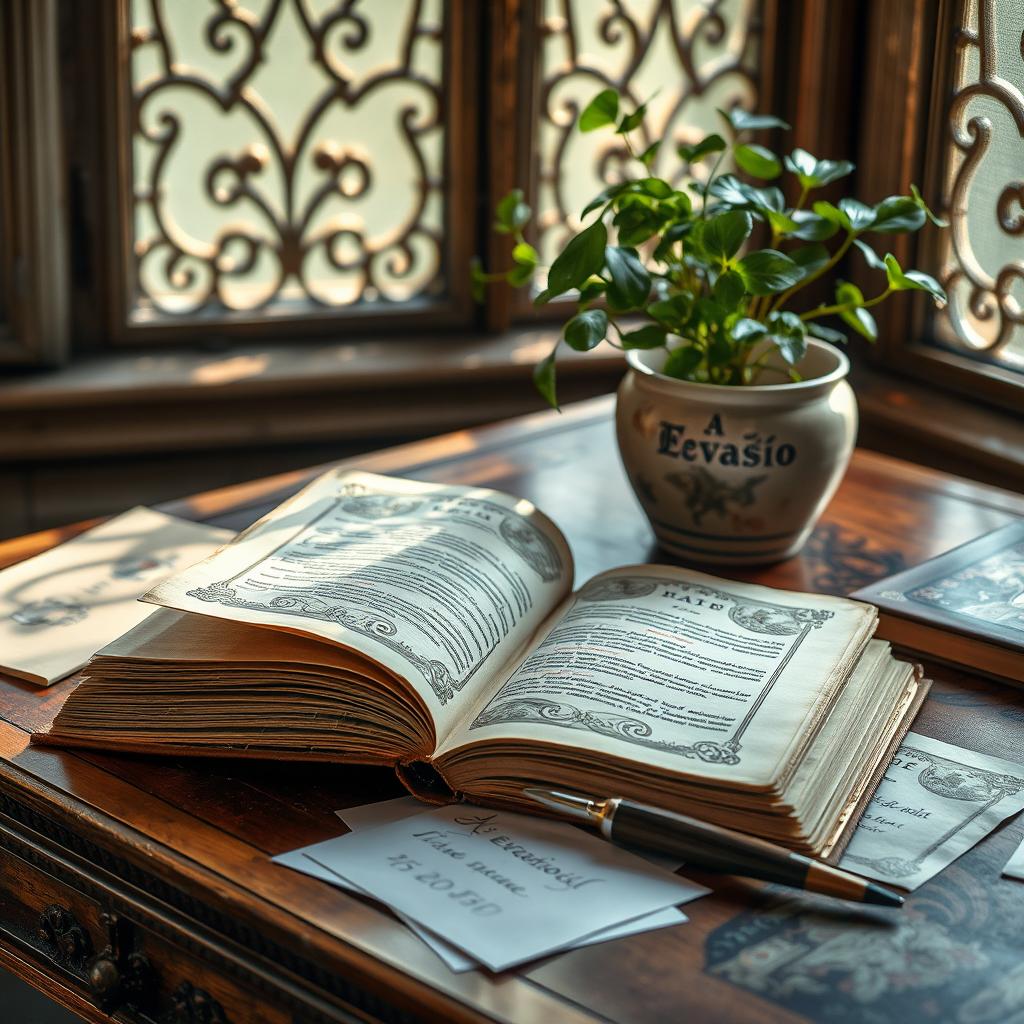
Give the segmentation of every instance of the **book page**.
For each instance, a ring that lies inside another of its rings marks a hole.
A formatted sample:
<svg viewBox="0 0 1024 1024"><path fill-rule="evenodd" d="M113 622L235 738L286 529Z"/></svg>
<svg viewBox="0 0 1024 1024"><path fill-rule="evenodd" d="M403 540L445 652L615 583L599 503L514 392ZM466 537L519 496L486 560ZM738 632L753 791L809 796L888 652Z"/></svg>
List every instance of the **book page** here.
<svg viewBox="0 0 1024 1024"><path fill-rule="evenodd" d="M839 687L860 654L874 624L875 608L842 599L778 591L666 566L620 568L594 578L570 599L543 639L495 692L458 726L439 754L495 737L528 739L608 753L683 774L763 788L774 787L825 716Z"/></svg>
<svg viewBox="0 0 1024 1024"><path fill-rule="evenodd" d="M440 731L444 730L469 691L473 693L522 646L571 588L573 560L559 530L529 502L486 489L436 485L355 472L332 471L324 474L208 560L154 588L143 600L181 610L300 632L355 649L405 679L428 703Z"/></svg>
<svg viewBox="0 0 1024 1024"><path fill-rule="evenodd" d="M0 572L0 670L40 685L49 685L81 668L96 651L146 618L154 610L139 602L138 598L158 580L205 557L233 536L229 531L169 516L140 506L95 527L66 542Z"/></svg>

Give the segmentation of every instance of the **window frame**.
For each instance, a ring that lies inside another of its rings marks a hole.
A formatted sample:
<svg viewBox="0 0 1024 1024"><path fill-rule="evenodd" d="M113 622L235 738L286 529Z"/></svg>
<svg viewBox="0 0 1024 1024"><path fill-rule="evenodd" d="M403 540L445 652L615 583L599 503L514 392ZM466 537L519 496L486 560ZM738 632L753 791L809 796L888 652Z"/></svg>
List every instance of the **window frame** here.
<svg viewBox="0 0 1024 1024"><path fill-rule="evenodd" d="M0 7L0 135L6 142L0 149L0 291L5 322L0 322L0 364L56 364L66 356L69 334L69 282L63 142L60 121L56 0L10 0Z"/></svg>
<svg viewBox="0 0 1024 1024"><path fill-rule="evenodd" d="M872 198L908 191L910 183L918 183L929 198L942 195L943 158L952 88L953 57L952 36L961 22L965 0L907 0L899 4L870 0L868 11L868 64L865 72L857 179L859 191ZM1024 406L1024 375L923 340L931 336L929 298L920 292L897 294L875 311L880 335L876 350L867 356L872 363L985 402L1018 411ZM937 249L936 230L929 225L916 235L892 236L890 247L902 265L932 270ZM857 260L851 266L850 274L861 287L877 287L877 278Z"/></svg>

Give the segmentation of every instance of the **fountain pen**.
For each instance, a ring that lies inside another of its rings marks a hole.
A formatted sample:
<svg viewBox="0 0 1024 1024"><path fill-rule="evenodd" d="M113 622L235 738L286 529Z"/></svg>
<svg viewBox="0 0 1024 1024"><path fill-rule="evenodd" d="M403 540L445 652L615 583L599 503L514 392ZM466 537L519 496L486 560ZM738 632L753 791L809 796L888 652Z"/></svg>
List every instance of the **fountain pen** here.
<svg viewBox="0 0 1024 1024"><path fill-rule="evenodd" d="M892 907L902 906L902 896L848 872L766 841L692 818L621 798L596 798L539 788L525 788L526 796L566 819L596 827L605 838L619 845L642 848L671 856L695 867L753 878L853 901Z"/></svg>

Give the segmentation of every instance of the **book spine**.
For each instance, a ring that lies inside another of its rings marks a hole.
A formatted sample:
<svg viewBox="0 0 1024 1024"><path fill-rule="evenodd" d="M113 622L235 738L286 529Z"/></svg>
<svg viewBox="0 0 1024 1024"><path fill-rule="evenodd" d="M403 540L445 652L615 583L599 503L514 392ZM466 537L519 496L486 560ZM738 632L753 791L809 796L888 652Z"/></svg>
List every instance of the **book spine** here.
<svg viewBox="0 0 1024 1024"><path fill-rule="evenodd" d="M442 805L463 800L463 795L452 788L433 764L427 761L417 759L396 763L395 768L397 777L411 794L423 802L438 805Z"/></svg>

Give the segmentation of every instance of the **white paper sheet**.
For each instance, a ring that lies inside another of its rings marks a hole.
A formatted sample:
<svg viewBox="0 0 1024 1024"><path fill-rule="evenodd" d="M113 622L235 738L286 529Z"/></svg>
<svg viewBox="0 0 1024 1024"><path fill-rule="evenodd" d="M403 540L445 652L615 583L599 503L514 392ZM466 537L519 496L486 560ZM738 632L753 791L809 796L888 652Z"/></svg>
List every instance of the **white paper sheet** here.
<svg viewBox="0 0 1024 1024"><path fill-rule="evenodd" d="M49 685L81 668L93 654L152 614L153 608L137 601L155 582L202 559L234 535L228 530L190 522L139 506L67 542L0 572L0 659L2 670L40 685Z"/></svg>
<svg viewBox="0 0 1024 1024"><path fill-rule="evenodd" d="M338 817L353 831L389 823L422 811L425 806L413 797L402 797L396 799L358 806L337 811ZM569 943L554 953L685 923L689 919L680 909L671 907L594 933ZM323 867L308 855L324 844L316 844L272 858L275 862L349 890L368 895L356 885ZM398 914L405 924L455 973L476 969L480 965L443 939L404 915ZM646 858L672 872L679 864L654 854Z"/></svg>
<svg viewBox="0 0 1024 1024"><path fill-rule="evenodd" d="M423 803L410 796L340 810L335 813L352 831L386 824L423 811ZM685 923L689 918L675 906L630 921L604 929L569 943L557 952L613 940L631 935ZM477 968L477 962L462 953L449 943L412 920L399 914L406 925L423 941L456 973ZM671 872L679 868L682 863L655 853L640 853L643 858ZM326 873L328 881L339 884L340 876L332 872L328 873L308 857L313 848L302 851L317 872ZM344 881L343 886L362 891L354 884Z"/></svg>
<svg viewBox="0 0 1024 1024"><path fill-rule="evenodd" d="M892 760L841 861L842 868L907 889L916 889L973 846L1002 821L1024 808L1024 766L910 732Z"/></svg>
<svg viewBox="0 0 1024 1024"><path fill-rule="evenodd" d="M400 913L419 922L495 971L563 949L567 944L601 930L698 897L708 890L663 871L630 854L568 825L462 805L436 809L320 844L315 861Z"/></svg>
<svg viewBox="0 0 1024 1024"><path fill-rule="evenodd" d="M1002 873L1005 876L1017 879L1024 881L1024 842L1022 842L1004 867Z"/></svg>

